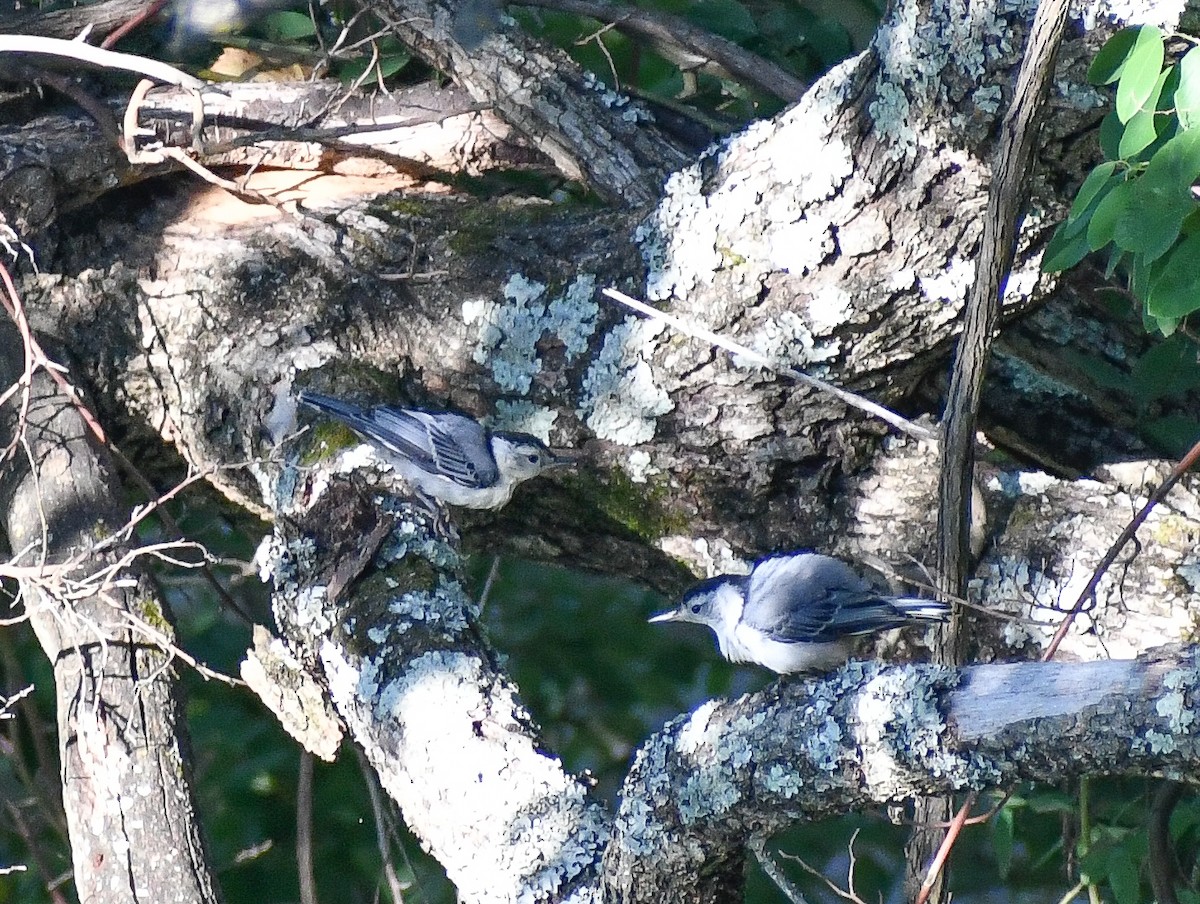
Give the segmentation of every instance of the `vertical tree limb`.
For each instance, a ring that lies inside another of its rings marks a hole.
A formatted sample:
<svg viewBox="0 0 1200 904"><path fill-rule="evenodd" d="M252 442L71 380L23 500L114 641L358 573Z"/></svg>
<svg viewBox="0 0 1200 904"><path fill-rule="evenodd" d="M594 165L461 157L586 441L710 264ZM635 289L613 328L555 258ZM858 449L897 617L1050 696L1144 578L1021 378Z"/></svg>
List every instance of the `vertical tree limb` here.
<svg viewBox="0 0 1200 904"><path fill-rule="evenodd" d="M1037 8L1009 109L1003 119L994 162L974 282L968 295L963 327L954 364L943 423L939 487L938 561L940 590L962 597L969 571L969 529L972 518L972 485L974 469L974 435L986 369L999 312L1003 287L1012 264L1017 227L1027 193L1026 177L1032 168L1040 122L1068 12L1067 0L1043 0ZM927 799L914 804L915 829L907 846L909 896L942 901L947 899L938 863L917 889L916 879L926 873L926 865L938 847L941 831L920 826L944 822L952 813L949 799ZM934 652L939 662L949 665L961 662L962 654L957 616Z"/></svg>
<svg viewBox="0 0 1200 904"><path fill-rule="evenodd" d="M35 631L53 667L58 705L59 759L78 899L94 904L155 901L212 904L219 900L202 841L190 781L183 713L168 652L133 631L134 620L151 621L161 632L169 632L164 606L147 579L128 567L98 578L96 574L122 560L125 551L115 544L98 554L96 545L126 522L115 502L119 489L75 403L57 388L44 370L33 370L24 420L14 416L19 405L10 401L0 422L5 432L24 430L16 462L0 472L0 505L8 538L28 576L21 581L21 594ZM0 324L0 385L9 386L21 378L21 339L8 322Z"/></svg>

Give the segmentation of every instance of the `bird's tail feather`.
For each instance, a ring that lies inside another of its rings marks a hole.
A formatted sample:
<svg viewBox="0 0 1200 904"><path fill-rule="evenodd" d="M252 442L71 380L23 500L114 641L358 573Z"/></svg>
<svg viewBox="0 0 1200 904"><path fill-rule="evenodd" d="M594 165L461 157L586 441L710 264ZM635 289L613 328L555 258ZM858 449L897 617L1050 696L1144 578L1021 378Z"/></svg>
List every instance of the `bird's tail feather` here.
<svg viewBox="0 0 1200 904"><path fill-rule="evenodd" d="M907 618L918 620L943 622L951 616L951 607L946 603L938 600L915 598L898 598L891 601L895 607Z"/></svg>
<svg viewBox="0 0 1200 904"><path fill-rule="evenodd" d="M298 398L301 403L341 418L361 420L362 410L361 406L348 403L332 397L304 390L299 393Z"/></svg>

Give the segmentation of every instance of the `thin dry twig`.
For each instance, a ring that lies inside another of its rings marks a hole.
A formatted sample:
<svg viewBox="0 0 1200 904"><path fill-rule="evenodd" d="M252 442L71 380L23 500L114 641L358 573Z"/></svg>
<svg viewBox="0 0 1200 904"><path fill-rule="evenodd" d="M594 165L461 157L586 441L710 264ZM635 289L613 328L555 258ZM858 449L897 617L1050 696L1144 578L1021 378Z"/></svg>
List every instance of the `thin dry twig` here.
<svg viewBox="0 0 1200 904"><path fill-rule="evenodd" d="M402 904L404 893L410 886L400 881L395 869L390 841L394 834L386 809L388 804L381 792L375 774L360 748L356 746L355 750L362 775L368 790L376 833L377 847L382 861L384 875L394 904ZM407 857L401 844L400 849L407 862Z"/></svg>
<svg viewBox="0 0 1200 904"><path fill-rule="evenodd" d="M868 399L820 380L794 368L783 365L749 348L711 331L700 325L658 310L615 289L606 288L601 292L605 296L647 316L665 323L684 334L721 348L734 355L748 359L771 371L788 377L814 389L833 396L848 405L879 418L899 430L919 440L936 441L938 437L935 431L908 420Z"/></svg>
<svg viewBox="0 0 1200 904"><path fill-rule="evenodd" d="M855 904L867 904L854 890L856 862L857 858L853 848L861 829L855 829L847 846L849 861L847 872L847 887L843 889L799 856L780 851L780 856L797 863L808 873L824 882L828 888L838 896Z"/></svg>
<svg viewBox="0 0 1200 904"><path fill-rule="evenodd" d="M796 885L788 878L775 862L767 850L765 840L760 837L751 838L748 846L764 873L770 878L789 901L793 904L807 904L807 900Z"/></svg>
<svg viewBox="0 0 1200 904"><path fill-rule="evenodd" d="M27 35L0 35L0 53L23 53L53 56L72 59L109 69L118 69L140 74L161 82L199 90L205 88L212 89L207 83L163 62L140 56L113 51L79 42L47 37Z"/></svg>
<svg viewBox="0 0 1200 904"><path fill-rule="evenodd" d="M602 38L605 33L616 28L616 23L611 22L603 25L592 33L574 41L575 46L584 46L589 43L594 42L608 63L613 81L613 89L617 91L622 90L619 76L616 65L609 51Z"/></svg>
<svg viewBox="0 0 1200 904"><path fill-rule="evenodd" d="M313 800L314 756L307 750L300 751L298 787L296 798L297 815L296 819L297 827L296 854L301 904L318 904L313 866Z"/></svg>

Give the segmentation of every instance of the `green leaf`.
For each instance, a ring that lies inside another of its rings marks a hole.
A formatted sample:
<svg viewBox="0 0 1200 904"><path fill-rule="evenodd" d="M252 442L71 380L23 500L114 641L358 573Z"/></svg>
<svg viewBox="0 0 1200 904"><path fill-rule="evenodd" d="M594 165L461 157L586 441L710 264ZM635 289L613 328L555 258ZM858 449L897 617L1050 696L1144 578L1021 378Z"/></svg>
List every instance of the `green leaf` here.
<svg viewBox="0 0 1200 904"><path fill-rule="evenodd" d="M1089 252L1087 229L1079 228L1078 223L1062 223L1047 245L1041 263L1042 272L1056 272L1068 269L1079 263Z"/></svg>
<svg viewBox="0 0 1200 904"><path fill-rule="evenodd" d="M412 54L402 51L387 56L381 57L379 61L379 67L381 76L385 79L395 74L405 67L412 59Z"/></svg>
<svg viewBox="0 0 1200 904"><path fill-rule="evenodd" d="M1120 140L1125 128L1114 111L1107 114L1101 123L1099 133L1099 142L1102 151L1109 160L1120 160L1119 147Z"/></svg>
<svg viewBox="0 0 1200 904"><path fill-rule="evenodd" d="M1141 424L1140 430L1157 448L1173 458L1181 458L1200 438L1200 422L1189 416L1180 414L1173 414Z"/></svg>
<svg viewBox="0 0 1200 904"><path fill-rule="evenodd" d="M1191 392L1200 387L1200 365L1197 361L1195 347L1183 336L1174 336L1153 346L1132 365L1131 372L1138 400L1143 403Z"/></svg>
<svg viewBox="0 0 1200 904"><path fill-rule="evenodd" d="M1126 250L1147 255L1148 263L1165 253L1179 235L1183 222L1198 206L1190 188L1200 174L1200 131L1184 132L1169 140L1150 160L1143 175L1136 180L1134 194L1123 216L1119 220L1114 231L1114 241Z"/></svg>
<svg viewBox="0 0 1200 904"><path fill-rule="evenodd" d="M1110 84L1118 79L1123 71L1127 60L1138 38L1140 27L1134 26L1121 29L1108 40L1097 54L1088 69L1087 78L1090 83L1096 85Z"/></svg>
<svg viewBox="0 0 1200 904"><path fill-rule="evenodd" d="M1090 217L1087 229L1087 234L1089 250L1098 250L1113 241L1116 224L1125 213L1134 194L1135 183L1127 181L1118 184L1100 199Z"/></svg>
<svg viewBox="0 0 1200 904"><path fill-rule="evenodd" d="M1119 267L1127 261L1127 253L1123 251L1113 243L1110 248L1104 271L1105 279L1111 279Z"/></svg>
<svg viewBox="0 0 1200 904"><path fill-rule="evenodd" d="M1149 291L1152 272L1152 265L1143 254L1134 254L1132 258L1132 264L1130 278L1130 289L1134 296L1144 303Z"/></svg>
<svg viewBox="0 0 1200 904"><path fill-rule="evenodd" d="M992 821L992 844L999 875L1002 880L1007 880L1011 869L1014 838L1014 821L1013 812L1010 807L1004 806L995 816Z"/></svg>
<svg viewBox="0 0 1200 904"><path fill-rule="evenodd" d="M1125 125L1118 144L1118 156L1124 160L1132 160L1143 150L1150 146L1157 137L1155 121L1156 115L1153 109L1143 109L1136 112Z"/></svg>
<svg viewBox="0 0 1200 904"><path fill-rule="evenodd" d="M1072 814L1077 812L1079 804L1076 798L1063 792L1054 790L1038 790L1037 793L1031 794L1029 801L1029 806L1032 812L1039 813Z"/></svg>
<svg viewBox="0 0 1200 904"><path fill-rule="evenodd" d="M1116 161L1109 161L1098 165L1089 173L1080 187L1071 208L1068 221L1075 219L1088 208L1101 192L1111 187L1108 183L1116 181L1112 178L1118 166Z"/></svg>
<svg viewBox="0 0 1200 904"><path fill-rule="evenodd" d="M1113 891L1117 904L1139 904L1139 890L1140 886L1137 867L1134 863L1129 852L1123 847L1114 849L1110 853L1107 874L1107 879Z"/></svg>
<svg viewBox="0 0 1200 904"><path fill-rule="evenodd" d="M283 44L291 44L316 36L316 27L310 15L296 11L280 10L268 14L264 19L262 27L267 40Z"/></svg>
<svg viewBox="0 0 1200 904"><path fill-rule="evenodd" d="M1116 110L1119 119L1126 123L1148 103L1159 84L1164 62L1164 45L1161 31L1156 26L1141 26L1120 74L1117 87Z"/></svg>
<svg viewBox="0 0 1200 904"><path fill-rule="evenodd" d="M1175 107L1181 126L1185 129L1191 129L1200 125L1200 47L1195 47L1183 56L1177 67L1180 80L1174 96Z"/></svg>
<svg viewBox="0 0 1200 904"><path fill-rule="evenodd" d="M1122 160L1131 160L1135 158L1158 138L1159 126L1166 127L1168 117L1157 112L1164 88L1169 79L1174 83L1175 68L1171 67L1160 73L1154 88L1142 107L1135 112L1125 125L1118 144L1118 151Z"/></svg>
<svg viewBox="0 0 1200 904"><path fill-rule="evenodd" d="M1193 799L1186 804L1178 806L1172 811L1169 825L1170 837L1177 842L1184 840L1185 836L1195 828L1200 827L1200 803Z"/></svg>
<svg viewBox="0 0 1200 904"><path fill-rule="evenodd" d="M1145 299L1148 313L1155 318L1182 318L1200 308L1200 233L1190 236L1173 249L1165 259L1163 267L1156 277L1152 277L1149 292Z"/></svg>
<svg viewBox="0 0 1200 904"><path fill-rule="evenodd" d="M1143 312L1143 325L1146 332L1151 334L1157 331L1165 338L1171 337L1175 332L1180 322L1179 318L1158 318L1150 316L1148 313Z"/></svg>
<svg viewBox="0 0 1200 904"><path fill-rule="evenodd" d="M398 72L411 61L412 55L398 40L387 37L377 42L379 71L385 79ZM338 68L337 75L340 81L349 85L362 76L371 63L370 57L365 55L356 59L350 60Z"/></svg>

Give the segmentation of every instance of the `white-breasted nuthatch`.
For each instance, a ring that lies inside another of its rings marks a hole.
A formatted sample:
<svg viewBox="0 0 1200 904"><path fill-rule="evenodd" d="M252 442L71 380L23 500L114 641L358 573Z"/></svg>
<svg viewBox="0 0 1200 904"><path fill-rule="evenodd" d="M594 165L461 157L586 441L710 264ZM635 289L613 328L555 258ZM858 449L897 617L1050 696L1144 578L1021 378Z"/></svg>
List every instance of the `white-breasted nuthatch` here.
<svg viewBox="0 0 1200 904"><path fill-rule="evenodd" d="M707 625L715 632L722 655L730 661L755 663L781 674L806 671L823 671L841 664L848 656L851 637L923 622L943 622L951 615L948 604L930 599L894 597L881 594L842 560L804 550L773 555L758 561L748 575L722 575L703 581L686 592L675 609L652 616L651 622L683 621Z"/></svg>
<svg viewBox="0 0 1200 904"><path fill-rule="evenodd" d="M299 402L333 416L382 451L382 457L406 483L424 497L457 506L481 509L497 509L509 501L516 485L548 469L572 463L568 459L555 454L538 439L527 434L490 431L473 418L461 413L382 405L364 407L305 390L299 394Z"/></svg>

